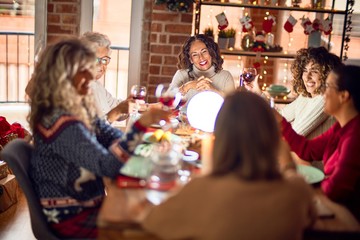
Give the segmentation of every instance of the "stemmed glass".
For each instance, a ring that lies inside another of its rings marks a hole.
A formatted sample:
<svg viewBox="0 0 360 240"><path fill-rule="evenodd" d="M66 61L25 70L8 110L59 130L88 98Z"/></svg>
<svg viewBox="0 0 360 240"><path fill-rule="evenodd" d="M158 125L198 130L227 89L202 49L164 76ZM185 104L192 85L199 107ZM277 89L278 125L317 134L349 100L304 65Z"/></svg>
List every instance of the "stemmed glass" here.
<svg viewBox="0 0 360 240"><path fill-rule="evenodd" d="M249 83L251 83L255 78L257 74L257 72L256 68L252 67L244 67L240 76L240 86L243 86L244 84L244 82Z"/></svg>
<svg viewBox="0 0 360 240"><path fill-rule="evenodd" d="M182 99L182 95L181 94L178 90L177 88L173 89L169 89L169 85L165 84L159 84L156 89L155 92L155 96L158 100L160 102L164 105L163 109L167 111L170 110L174 110L180 103ZM167 129L171 128L171 124L164 121L160 121L160 126L165 130L169 130ZM182 101L185 101L185 97L184 100ZM185 104L185 102L182 103Z"/></svg>
<svg viewBox="0 0 360 240"><path fill-rule="evenodd" d="M138 85L134 85L131 87L130 94L132 97L136 102L135 108L133 110L133 114L137 115L138 113L139 105L138 107L139 103L138 101L144 101L147 93L147 90L145 86Z"/></svg>

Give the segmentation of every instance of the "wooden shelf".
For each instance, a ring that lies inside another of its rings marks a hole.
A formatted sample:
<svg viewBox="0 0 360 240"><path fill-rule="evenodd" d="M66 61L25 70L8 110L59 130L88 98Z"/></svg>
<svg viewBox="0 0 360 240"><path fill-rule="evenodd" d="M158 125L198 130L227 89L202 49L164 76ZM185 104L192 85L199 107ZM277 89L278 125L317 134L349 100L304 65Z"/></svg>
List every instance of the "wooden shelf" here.
<svg viewBox="0 0 360 240"><path fill-rule="evenodd" d="M232 50L225 49L221 49L221 54L226 55L245 56L256 56L257 52L249 51L245 51L236 49ZM265 57L266 56L270 58L284 58L293 59L295 56L296 55L292 53L288 53L286 54L283 52L261 52L261 57Z"/></svg>
<svg viewBox="0 0 360 240"><path fill-rule="evenodd" d="M226 2L221 2L205 1L201 1L201 5L219 6L234 7L253 8L269 10L275 10L296 11L311 12L322 13L337 14L341 14L345 15L346 11L345 10L327 9L307 8L293 7L280 6L260 5L244 4L240 3Z"/></svg>

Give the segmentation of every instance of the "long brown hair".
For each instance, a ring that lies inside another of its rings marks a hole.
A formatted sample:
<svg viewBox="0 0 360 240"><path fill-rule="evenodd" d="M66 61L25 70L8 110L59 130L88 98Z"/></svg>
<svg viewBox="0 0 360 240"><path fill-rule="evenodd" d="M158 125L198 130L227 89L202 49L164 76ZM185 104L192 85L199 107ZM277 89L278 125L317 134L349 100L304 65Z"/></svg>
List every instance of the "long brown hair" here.
<svg viewBox="0 0 360 240"><path fill-rule="evenodd" d="M217 117L214 132L215 138L213 156L213 171L212 175L224 175L230 173L234 173L240 178L246 180L269 180L282 178L278 169L278 151L280 140L280 132L272 110L267 102L259 96L250 92L243 92L237 91L226 97L223 105Z"/></svg>

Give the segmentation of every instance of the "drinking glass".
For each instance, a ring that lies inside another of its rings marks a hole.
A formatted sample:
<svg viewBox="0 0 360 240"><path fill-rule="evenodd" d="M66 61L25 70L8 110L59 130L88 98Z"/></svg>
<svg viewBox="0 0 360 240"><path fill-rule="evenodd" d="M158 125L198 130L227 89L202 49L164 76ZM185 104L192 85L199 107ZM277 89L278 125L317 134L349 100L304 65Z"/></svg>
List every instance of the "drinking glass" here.
<svg viewBox="0 0 360 240"><path fill-rule="evenodd" d="M131 87L130 94L135 101L136 103L134 108L132 112L133 113L137 115L138 113L139 106L139 101L140 101L144 102L147 92L147 90L145 86L138 85L134 85Z"/></svg>
<svg viewBox="0 0 360 240"><path fill-rule="evenodd" d="M248 83L253 82L257 74L257 72L256 68L250 67L244 67L240 76L240 86L243 86L244 84L244 82Z"/></svg>

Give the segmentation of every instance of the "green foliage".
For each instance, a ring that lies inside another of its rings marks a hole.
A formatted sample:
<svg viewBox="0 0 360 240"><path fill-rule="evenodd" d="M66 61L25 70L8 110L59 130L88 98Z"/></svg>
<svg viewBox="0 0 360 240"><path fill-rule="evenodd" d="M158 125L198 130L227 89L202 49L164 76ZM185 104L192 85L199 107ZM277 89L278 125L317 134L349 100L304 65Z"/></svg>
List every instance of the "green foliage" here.
<svg viewBox="0 0 360 240"><path fill-rule="evenodd" d="M236 34L236 30L234 28L230 28L226 30L225 31L226 37L229 38L234 38Z"/></svg>
<svg viewBox="0 0 360 240"><path fill-rule="evenodd" d="M226 31L227 30L219 30L218 33L218 37L221 38L227 38Z"/></svg>
<svg viewBox="0 0 360 240"><path fill-rule="evenodd" d="M213 37L214 36L213 29L212 27L209 27L204 29L204 34L208 36Z"/></svg>

